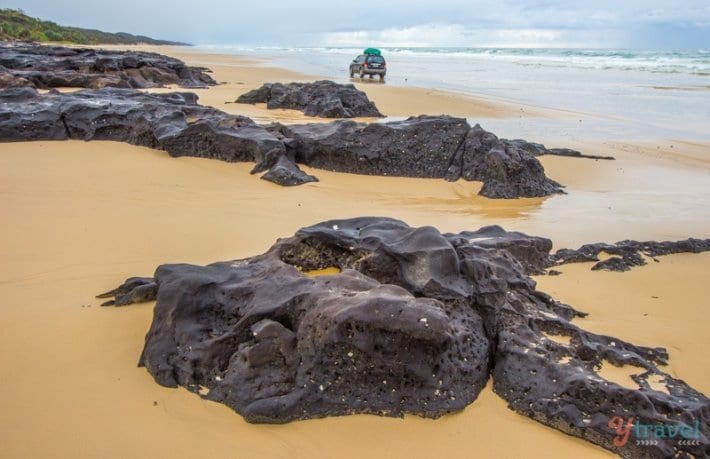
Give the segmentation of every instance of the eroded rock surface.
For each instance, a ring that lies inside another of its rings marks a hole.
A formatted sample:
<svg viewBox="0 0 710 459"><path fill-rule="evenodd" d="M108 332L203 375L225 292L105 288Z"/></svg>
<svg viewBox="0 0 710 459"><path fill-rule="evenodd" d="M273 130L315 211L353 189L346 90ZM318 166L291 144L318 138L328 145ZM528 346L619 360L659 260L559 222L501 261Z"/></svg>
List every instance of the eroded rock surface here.
<svg viewBox="0 0 710 459"><path fill-rule="evenodd" d="M398 416L409 412L433 418L473 403L490 374L495 392L515 411L554 428L585 439L626 457L670 457L687 454L705 458L710 452L710 399L658 368L668 362L665 349L644 347L582 330L571 321L583 314L537 290L525 271L536 271L551 241L490 227L474 232L442 234L432 227L412 228L394 219L369 217L325 222L299 230L293 237L279 240L267 253L252 258L204 266L164 265L158 268L153 279L135 278L116 291L118 305L158 296L153 320L140 361L160 385L181 386L228 405L252 422L280 422L331 415L370 413ZM699 426L697 442L680 444L677 439L660 439L654 446L630 442L618 448L608 421L617 416L650 425ZM604 363L644 368L634 379L639 387L633 390L602 378L597 372ZM309 278L302 271L338 267L340 274ZM664 390L653 390L651 382L661 382Z"/></svg>
<svg viewBox="0 0 710 459"><path fill-rule="evenodd" d="M155 53L132 51L115 51L22 43L0 43L0 87L31 87L42 89L61 87L99 88L108 87L133 88L150 88L175 84L189 88L206 87L217 83L208 74L208 69L188 66L180 60Z"/></svg>
<svg viewBox="0 0 710 459"><path fill-rule="evenodd" d="M255 172L269 172L270 167L277 167L268 178L286 185L291 185L316 180L289 162L283 139L277 137L248 118L229 114L197 104L197 95L189 93L148 94L129 89L107 88L96 90L84 90L66 94L57 92L40 95L34 88L14 88L0 91L0 139L4 141L76 139L81 140L116 140L166 151L172 156L192 156L209 158L232 162L256 162Z"/></svg>
<svg viewBox="0 0 710 459"><path fill-rule="evenodd" d="M249 104L266 103L269 109L281 108L299 110L308 116L332 118L379 117L383 116L364 92L357 89L351 84L340 84L326 80L307 83L267 83L257 89L248 92L240 96L236 102Z"/></svg>
<svg viewBox="0 0 710 459"><path fill-rule="evenodd" d="M465 119L446 116L416 116L405 120L385 123L358 123L347 119L328 124L280 125L272 129L292 140L287 146L299 163L326 170L372 175L442 178L452 181L460 179L484 182L480 195L492 198L540 197L562 192L561 185L545 176L543 167L537 159L516 144L510 144L478 126L471 127Z"/></svg>
<svg viewBox="0 0 710 459"><path fill-rule="evenodd" d="M660 242L650 241L641 242L629 240L618 242L614 244L602 243L586 244L577 249L560 249L550 258L551 264L560 265L569 263L592 262L598 262L592 266L592 270L627 271L636 266L642 266L647 264L646 257L658 262L655 257L678 253L697 253L710 251L710 239L700 239L690 238L685 240L675 241L664 241ZM599 256L604 253L610 256L600 261Z"/></svg>
<svg viewBox="0 0 710 459"><path fill-rule="evenodd" d="M484 182L480 195L495 198L539 197L563 192L561 185L546 176L542 165L520 140L512 142L498 138L478 125L471 127L465 119L446 116L420 116L388 123L359 123L349 120L299 125L258 125L248 118L199 105L195 93L149 94L129 89L111 88L63 93L53 91L40 95L34 88L12 88L0 92L0 141L76 139L89 140L116 140L163 150L174 156L195 156L231 161L255 161L253 173L265 172L262 178L283 185L295 185L315 181L315 177L303 173L296 165L303 164L324 170L374 175L474 180Z"/></svg>
<svg viewBox="0 0 710 459"><path fill-rule="evenodd" d="M538 143L529 142L519 139L512 140L505 140L508 144L516 146L535 156L551 155L578 158L582 158L600 160L615 160L615 158L611 156L584 154L578 151L566 148L547 148L543 145Z"/></svg>

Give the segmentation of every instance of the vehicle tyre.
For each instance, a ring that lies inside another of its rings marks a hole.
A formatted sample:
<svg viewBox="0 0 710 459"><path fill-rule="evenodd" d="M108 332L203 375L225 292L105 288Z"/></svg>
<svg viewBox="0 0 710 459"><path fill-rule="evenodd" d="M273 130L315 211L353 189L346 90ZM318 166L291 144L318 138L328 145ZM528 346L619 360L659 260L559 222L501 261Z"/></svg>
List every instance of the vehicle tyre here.
<svg viewBox="0 0 710 459"><path fill-rule="evenodd" d="M379 77L380 81L384 81L385 76L382 74L380 74Z"/></svg>
<svg viewBox="0 0 710 459"><path fill-rule="evenodd" d="M350 77L351 78L355 77L354 76L354 73L352 68L351 67L349 71Z"/></svg>
<svg viewBox="0 0 710 459"><path fill-rule="evenodd" d="M364 69L361 69L359 75L362 80L365 76L365 74Z"/></svg>

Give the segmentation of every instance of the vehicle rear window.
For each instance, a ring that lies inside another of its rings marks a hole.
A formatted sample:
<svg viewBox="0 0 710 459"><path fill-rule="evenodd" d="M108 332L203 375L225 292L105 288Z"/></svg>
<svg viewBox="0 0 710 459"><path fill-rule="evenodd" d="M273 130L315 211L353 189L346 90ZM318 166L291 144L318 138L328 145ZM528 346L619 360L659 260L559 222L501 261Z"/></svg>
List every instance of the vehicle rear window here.
<svg viewBox="0 0 710 459"><path fill-rule="evenodd" d="M368 58L368 62L375 63L384 63L385 61L383 57L381 56L369 56Z"/></svg>

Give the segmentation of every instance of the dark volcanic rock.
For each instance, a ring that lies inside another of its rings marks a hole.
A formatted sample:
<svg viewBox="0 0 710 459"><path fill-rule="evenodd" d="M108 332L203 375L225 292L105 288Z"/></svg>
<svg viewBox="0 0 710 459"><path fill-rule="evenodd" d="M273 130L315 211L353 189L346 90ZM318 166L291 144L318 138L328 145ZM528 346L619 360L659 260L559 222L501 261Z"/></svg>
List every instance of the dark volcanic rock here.
<svg viewBox="0 0 710 459"><path fill-rule="evenodd" d="M363 91L357 90L353 84L342 85L331 81L324 80L310 83L266 83L261 87L241 95L236 102L249 104L260 103L266 103L269 109L279 108L300 110L307 116L330 118L379 117L383 116Z"/></svg>
<svg viewBox="0 0 710 459"><path fill-rule="evenodd" d="M706 458L710 450L710 399L659 369L669 359L665 349L636 346L615 338L585 332L570 321L584 315L536 290L534 281L525 275L522 263L536 267L550 241L492 227L473 232L442 235L433 227L411 228L397 220L367 217L326 222L299 230L294 237L280 240L264 255L206 266L165 265L158 268L154 277L157 294L154 319L140 360L158 383L172 387L180 385L233 408L252 422L279 422L331 415L370 413L399 416L406 412L433 417L465 407L475 399L491 373L495 392L505 399L513 410L554 428L585 439L627 457L674 457L685 454ZM659 438L656 444L640 444L633 437L624 447L614 446L615 431L609 422L617 418L647 425L698 426L697 442L683 443L671 438ZM602 378L597 371L607 362L618 366L633 365L644 369L633 378L639 387L633 390ZM117 304L135 299L150 299L155 291L150 279L137 278L117 290ZM309 278L300 271L339 267L339 274ZM661 381L668 393L651 389L650 378Z"/></svg>
<svg viewBox="0 0 710 459"><path fill-rule="evenodd" d="M449 161L470 128L466 120L461 118L421 116L403 121L383 123L359 123L348 120L324 124L320 123L300 125L278 126L284 136L294 140L289 146L294 152L297 162L321 169L360 174L439 178L444 177Z"/></svg>
<svg viewBox="0 0 710 459"><path fill-rule="evenodd" d="M647 264L644 256L654 259L659 256L678 253L697 253L710 251L710 239L700 239L690 238L685 240L656 242L652 241L641 242L628 240L611 244L603 243L587 244L575 250L571 249L561 249L549 258L552 264L560 265L570 263L588 262L597 261L591 270L628 271L633 267ZM598 257L602 252L612 255L607 259L600 261Z"/></svg>
<svg viewBox="0 0 710 459"><path fill-rule="evenodd" d="M480 194L484 196L499 198L534 197L540 197L562 192L561 185L545 176L544 169L541 163L524 148L525 144L520 142L514 143L497 139L495 135L482 129L479 125L475 125L469 132L457 156L451 164L448 174L454 173L459 166L461 175L465 179L482 181L484 184Z"/></svg>
<svg viewBox="0 0 710 459"><path fill-rule="evenodd" d="M519 139L515 139L513 140L503 140L510 145L513 145L526 151L532 155L535 156L551 155L578 158L582 158L600 160L615 160L615 158L610 156L591 155L585 154L575 150L564 148L555 148L547 149L543 144L529 142Z"/></svg>
<svg viewBox="0 0 710 459"><path fill-rule="evenodd" d="M154 53L130 51L115 51L75 48L22 43L0 43L0 87L23 87L28 86L44 89L59 87L101 88L106 87L135 88L149 88L174 84L191 88L206 87L217 83L207 74L207 69L187 66L180 60Z"/></svg>
<svg viewBox="0 0 710 459"><path fill-rule="evenodd" d="M99 90L85 90L66 94L58 93L39 95L33 88L14 88L0 92L0 139L5 141L79 139L84 140L114 140L164 150L173 156L192 156L210 158L233 162L250 161L269 164L262 171L278 164L280 170L271 175L282 176L284 181L312 181L294 165L290 167L289 176L283 175L286 163L277 161L286 151L283 141L248 118L229 114L197 104L197 95L189 93L148 94L129 89L107 88Z"/></svg>
<svg viewBox="0 0 710 459"><path fill-rule="evenodd" d="M509 145L478 125L472 128L465 119L446 116L418 116L395 122L366 124L349 121L338 121L328 124L313 124L281 126L277 127L283 135L293 140L289 147L294 153L297 162L321 169L361 174L438 178L454 181L460 179L481 181L485 184L479 194L492 198L538 197L562 192L561 186L545 176L543 167L537 159L516 145Z"/></svg>
<svg viewBox="0 0 710 459"><path fill-rule="evenodd" d="M458 234L446 234L445 236L456 246L468 244L474 244L478 247L507 250L520 263L526 274L542 274L550 265L550 251L552 247L552 241L546 238L531 236L518 232L509 232L497 225L492 225L481 228L475 232L465 231Z"/></svg>
<svg viewBox="0 0 710 459"><path fill-rule="evenodd" d="M122 285L115 289L97 296L97 298L115 298L105 302L100 306L122 306L129 305L134 303L152 301L156 299L158 288L154 278L134 277L126 280Z"/></svg>
<svg viewBox="0 0 710 459"><path fill-rule="evenodd" d="M206 398L227 404L253 422L286 422L290 420L355 413L374 413L399 417L408 411L432 418L464 407L474 400L488 379L491 352L480 315L466 303L469 288L457 271L458 257L453 247L434 228L411 228L393 219L362 219L329 222L299 231L295 237L279 241L268 253L243 261L217 263L204 267L185 265L163 265L154 274L158 289L155 319L147 336L141 362L160 384L172 387L180 385L197 392L202 386L210 390ZM308 277L299 271L338 266L343 272L333 276ZM130 287L119 289L122 298L130 298Z"/></svg>
<svg viewBox="0 0 710 459"><path fill-rule="evenodd" d="M197 96L189 93L149 94L129 89L107 88L63 94L56 92L40 95L31 88L14 88L0 93L0 141L72 139L122 141L167 151L173 156L195 156L231 161L255 161L254 173L278 168L263 178L285 185L294 185L316 180L298 169L298 164L334 171L362 174L473 180L484 182L480 194L492 198L541 197L562 192L561 185L546 177L542 165L520 142L510 143L476 125L472 128L465 119L446 116L421 116L388 123L359 123L349 120L299 125L257 125L249 118L233 115L197 104Z"/></svg>
<svg viewBox="0 0 710 459"><path fill-rule="evenodd" d="M318 181L317 178L304 172L296 166L296 164L285 156L281 155L277 161L261 178L278 184L284 186L291 186L300 185L305 183Z"/></svg>

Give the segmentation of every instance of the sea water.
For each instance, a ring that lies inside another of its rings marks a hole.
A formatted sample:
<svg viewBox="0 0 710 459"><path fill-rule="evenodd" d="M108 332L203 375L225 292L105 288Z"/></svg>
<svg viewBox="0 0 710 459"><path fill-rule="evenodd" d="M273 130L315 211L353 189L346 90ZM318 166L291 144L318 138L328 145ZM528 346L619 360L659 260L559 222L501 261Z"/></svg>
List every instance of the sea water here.
<svg viewBox="0 0 710 459"><path fill-rule="evenodd" d="M710 142L710 50L545 49L541 48L380 48L388 63L387 84L436 88L522 105L554 109L552 117L536 119L481 119L481 124L505 137L526 136L570 138L603 137L622 140L677 139ZM349 78L349 64L362 50L358 48L252 48L234 46L208 47L237 54L266 57L270 64L310 74L318 74L338 82L358 82L359 78Z"/></svg>

